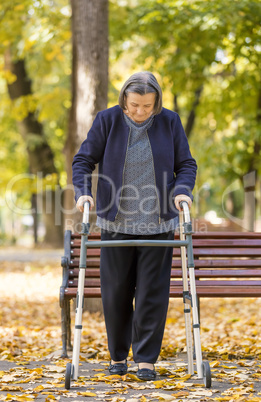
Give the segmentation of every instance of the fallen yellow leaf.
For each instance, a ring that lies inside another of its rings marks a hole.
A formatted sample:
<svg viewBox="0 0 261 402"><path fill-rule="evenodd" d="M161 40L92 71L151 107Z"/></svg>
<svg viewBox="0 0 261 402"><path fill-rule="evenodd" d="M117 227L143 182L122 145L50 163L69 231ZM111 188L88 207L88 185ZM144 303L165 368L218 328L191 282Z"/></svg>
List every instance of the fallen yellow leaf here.
<svg viewBox="0 0 261 402"><path fill-rule="evenodd" d="M166 383L166 380L156 380L158 381L153 381L153 385L154 384L156 389L162 388Z"/></svg>
<svg viewBox="0 0 261 402"><path fill-rule="evenodd" d="M121 377L123 381L130 381L130 380L132 381L143 382L143 381L139 379L136 375L129 373L127 373L127 374Z"/></svg>
<svg viewBox="0 0 261 402"><path fill-rule="evenodd" d="M46 388L42 385L37 386L35 389L34 387L34 392L40 392L44 389Z"/></svg>
<svg viewBox="0 0 261 402"><path fill-rule="evenodd" d="M7 386L2 386L0 389L0 391L18 391L22 392L25 390L22 387L18 386L9 386L5 385Z"/></svg>
<svg viewBox="0 0 261 402"><path fill-rule="evenodd" d="M219 366L220 365L220 361L216 361L218 360L214 361L213 361L209 363L210 367L214 368Z"/></svg>
<svg viewBox="0 0 261 402"><path fill-rule="evenodd" d="M178 397L185 397L190 395L191 394L187 391L180 391L174 394L172 394L173 396Z"/></svg>
<svg viewBox="0 0 261 402"><path fill-rule="evenodd" d="M77 395L89 397L93 397L98 396L94 393L90 392L86 391L87 392L77 392Z"/></svg>
<svg viewBox="0 0 261 402"><path fill-rule="evenodd" d="M21 402L34 401L32 400L36 397L32 396L22 395L23 396L18 395L15 395L7 394L6 399L4 400L9 401Z"/></svg>

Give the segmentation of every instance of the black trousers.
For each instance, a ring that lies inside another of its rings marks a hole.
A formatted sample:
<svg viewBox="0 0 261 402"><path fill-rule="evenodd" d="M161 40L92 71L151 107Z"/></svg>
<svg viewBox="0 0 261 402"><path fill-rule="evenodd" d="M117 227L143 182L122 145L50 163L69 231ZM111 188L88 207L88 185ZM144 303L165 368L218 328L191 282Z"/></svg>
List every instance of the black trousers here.
<svg viewBox="0 0 261 402"><path fill-rule="evenodd" d="M160 353L166 318L169 300L170 275L173 251L172 247L141 247L105 247L101 249L101 291L108 341L108 347L112 359L118 361L126 359L132 343L133 357L136 363L142 362L155 363ZM139 239L162 240L173 240L174 232L163 233L158 235L142 236L130 235L119 233L114 233L102 230L101 240L122 240ZM132 306L135 297L135 310Z"/></svg>

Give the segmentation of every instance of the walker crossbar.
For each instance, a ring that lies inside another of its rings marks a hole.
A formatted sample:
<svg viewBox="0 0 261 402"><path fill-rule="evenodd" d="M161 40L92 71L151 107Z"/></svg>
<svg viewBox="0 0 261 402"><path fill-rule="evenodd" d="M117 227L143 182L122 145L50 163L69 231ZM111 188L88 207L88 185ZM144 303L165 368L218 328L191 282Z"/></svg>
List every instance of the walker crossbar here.
<svg viewBox="0 0 261 402"><path fill-rule="evenodd" d="M170 240L167 241L161 240L113 240L111 241L92 241L90 242L86 241L85 245L89 247L87 248L106 247L118 247L137 246L141 246L162 247L169 247L178 248L184 246L188 246L189 242L188 241Z"/></svg>

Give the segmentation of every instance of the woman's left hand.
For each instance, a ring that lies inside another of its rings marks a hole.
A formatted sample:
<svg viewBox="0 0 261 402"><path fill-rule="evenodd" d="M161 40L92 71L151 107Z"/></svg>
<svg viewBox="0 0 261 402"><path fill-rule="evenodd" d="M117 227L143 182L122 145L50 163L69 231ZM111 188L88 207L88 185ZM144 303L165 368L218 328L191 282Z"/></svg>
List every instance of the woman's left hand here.
<svg viewBox="0 0 261 402"><path fill-rule="evenodd" d="M180 206L180 202L183 201L187 202L189 208L191 208L192 202L191 198L189 196L182 194L180 194L176 196L174 200L175 206L178 210L178 211L182 211L181 207Z"/></svg>

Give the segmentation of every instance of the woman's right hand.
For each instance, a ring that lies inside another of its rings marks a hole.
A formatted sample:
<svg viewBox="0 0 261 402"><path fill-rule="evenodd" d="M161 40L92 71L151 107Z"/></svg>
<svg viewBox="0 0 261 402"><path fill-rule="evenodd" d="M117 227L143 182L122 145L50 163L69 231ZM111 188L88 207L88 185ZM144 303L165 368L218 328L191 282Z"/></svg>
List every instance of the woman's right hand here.
<svg viewBox="0 0 261 402"><path fill-rule="evenodd" d="M92 197L91 196L83 195L84 196L80 196L78 200L77 199L76 207L79 211L83 213L84 211L84 203L88 201L90 204L90 211L93 207L94 209L94 201Z"/></svg>

